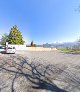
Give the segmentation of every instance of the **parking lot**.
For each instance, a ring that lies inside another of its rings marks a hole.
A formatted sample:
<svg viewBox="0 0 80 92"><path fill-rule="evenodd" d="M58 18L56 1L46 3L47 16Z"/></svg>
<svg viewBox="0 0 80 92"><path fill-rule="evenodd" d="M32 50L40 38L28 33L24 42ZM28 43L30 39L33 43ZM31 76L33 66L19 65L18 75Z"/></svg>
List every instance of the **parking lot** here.
<svg viewBox="0 0 80 92"><path fill-rule="evenodd" d="M36 51L16 51L16 53L14 54L1 54L0 52L0 92L80 92L80 55L67 54L59 52L60 51L40 51L42 52Z"/></svg>

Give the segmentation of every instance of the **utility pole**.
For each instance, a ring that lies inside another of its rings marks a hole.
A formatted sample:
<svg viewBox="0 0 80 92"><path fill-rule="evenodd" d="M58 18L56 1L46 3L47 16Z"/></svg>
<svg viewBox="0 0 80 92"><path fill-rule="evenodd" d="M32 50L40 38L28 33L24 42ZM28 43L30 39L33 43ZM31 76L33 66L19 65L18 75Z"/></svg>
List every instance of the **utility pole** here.
<svg viewBox="0 0 80 92"><path fill-rule="evenodd" d="M0 33L0 42L2 37L2 35L4 34Z"/></svg>

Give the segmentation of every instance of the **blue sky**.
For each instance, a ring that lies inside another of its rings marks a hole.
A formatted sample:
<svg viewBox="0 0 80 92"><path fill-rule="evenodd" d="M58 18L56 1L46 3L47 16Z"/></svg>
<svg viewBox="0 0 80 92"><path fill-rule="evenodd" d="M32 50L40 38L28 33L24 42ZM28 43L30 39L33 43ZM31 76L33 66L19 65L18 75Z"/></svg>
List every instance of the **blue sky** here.
<svg viewBox="0 0 80 92"><path fill-rule="evenodd" d="M22 33L24 38L25 39L27 43L33 40L36 43L41 44L45 43L62 42L70 42L74 41L78 38L80 37L80 12L76 10L78 9L78 7L80 4L80 0L0 0L0 34L9 33L12 26L17 25Z"/></svg>

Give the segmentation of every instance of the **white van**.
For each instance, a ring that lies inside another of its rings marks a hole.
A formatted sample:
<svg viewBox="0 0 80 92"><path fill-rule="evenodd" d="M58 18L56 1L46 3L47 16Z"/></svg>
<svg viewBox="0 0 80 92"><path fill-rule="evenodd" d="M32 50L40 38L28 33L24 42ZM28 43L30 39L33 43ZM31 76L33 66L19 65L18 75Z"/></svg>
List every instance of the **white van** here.
<svg viewBox="0 0 80 92"><path fill-rule="evenodd" d="M15 50L16 52L15 47L6 47L6 53L11 53L15 54Z"/></svg>

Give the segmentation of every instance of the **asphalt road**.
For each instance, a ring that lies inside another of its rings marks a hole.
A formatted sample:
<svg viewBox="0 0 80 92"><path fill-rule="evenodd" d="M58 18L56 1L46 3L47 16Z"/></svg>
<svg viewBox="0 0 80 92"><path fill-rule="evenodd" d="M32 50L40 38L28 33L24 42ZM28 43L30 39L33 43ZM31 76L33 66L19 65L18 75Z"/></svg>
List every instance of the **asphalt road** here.
<svg viewBox="0 0 80 92"><path fill-rule="evenodd" d="M58 52L59 51L48 51L40 52L22 51L17 51L16 54L1 54L0 52L0 92L80 92L80 55L67 54Z"/></svg>

